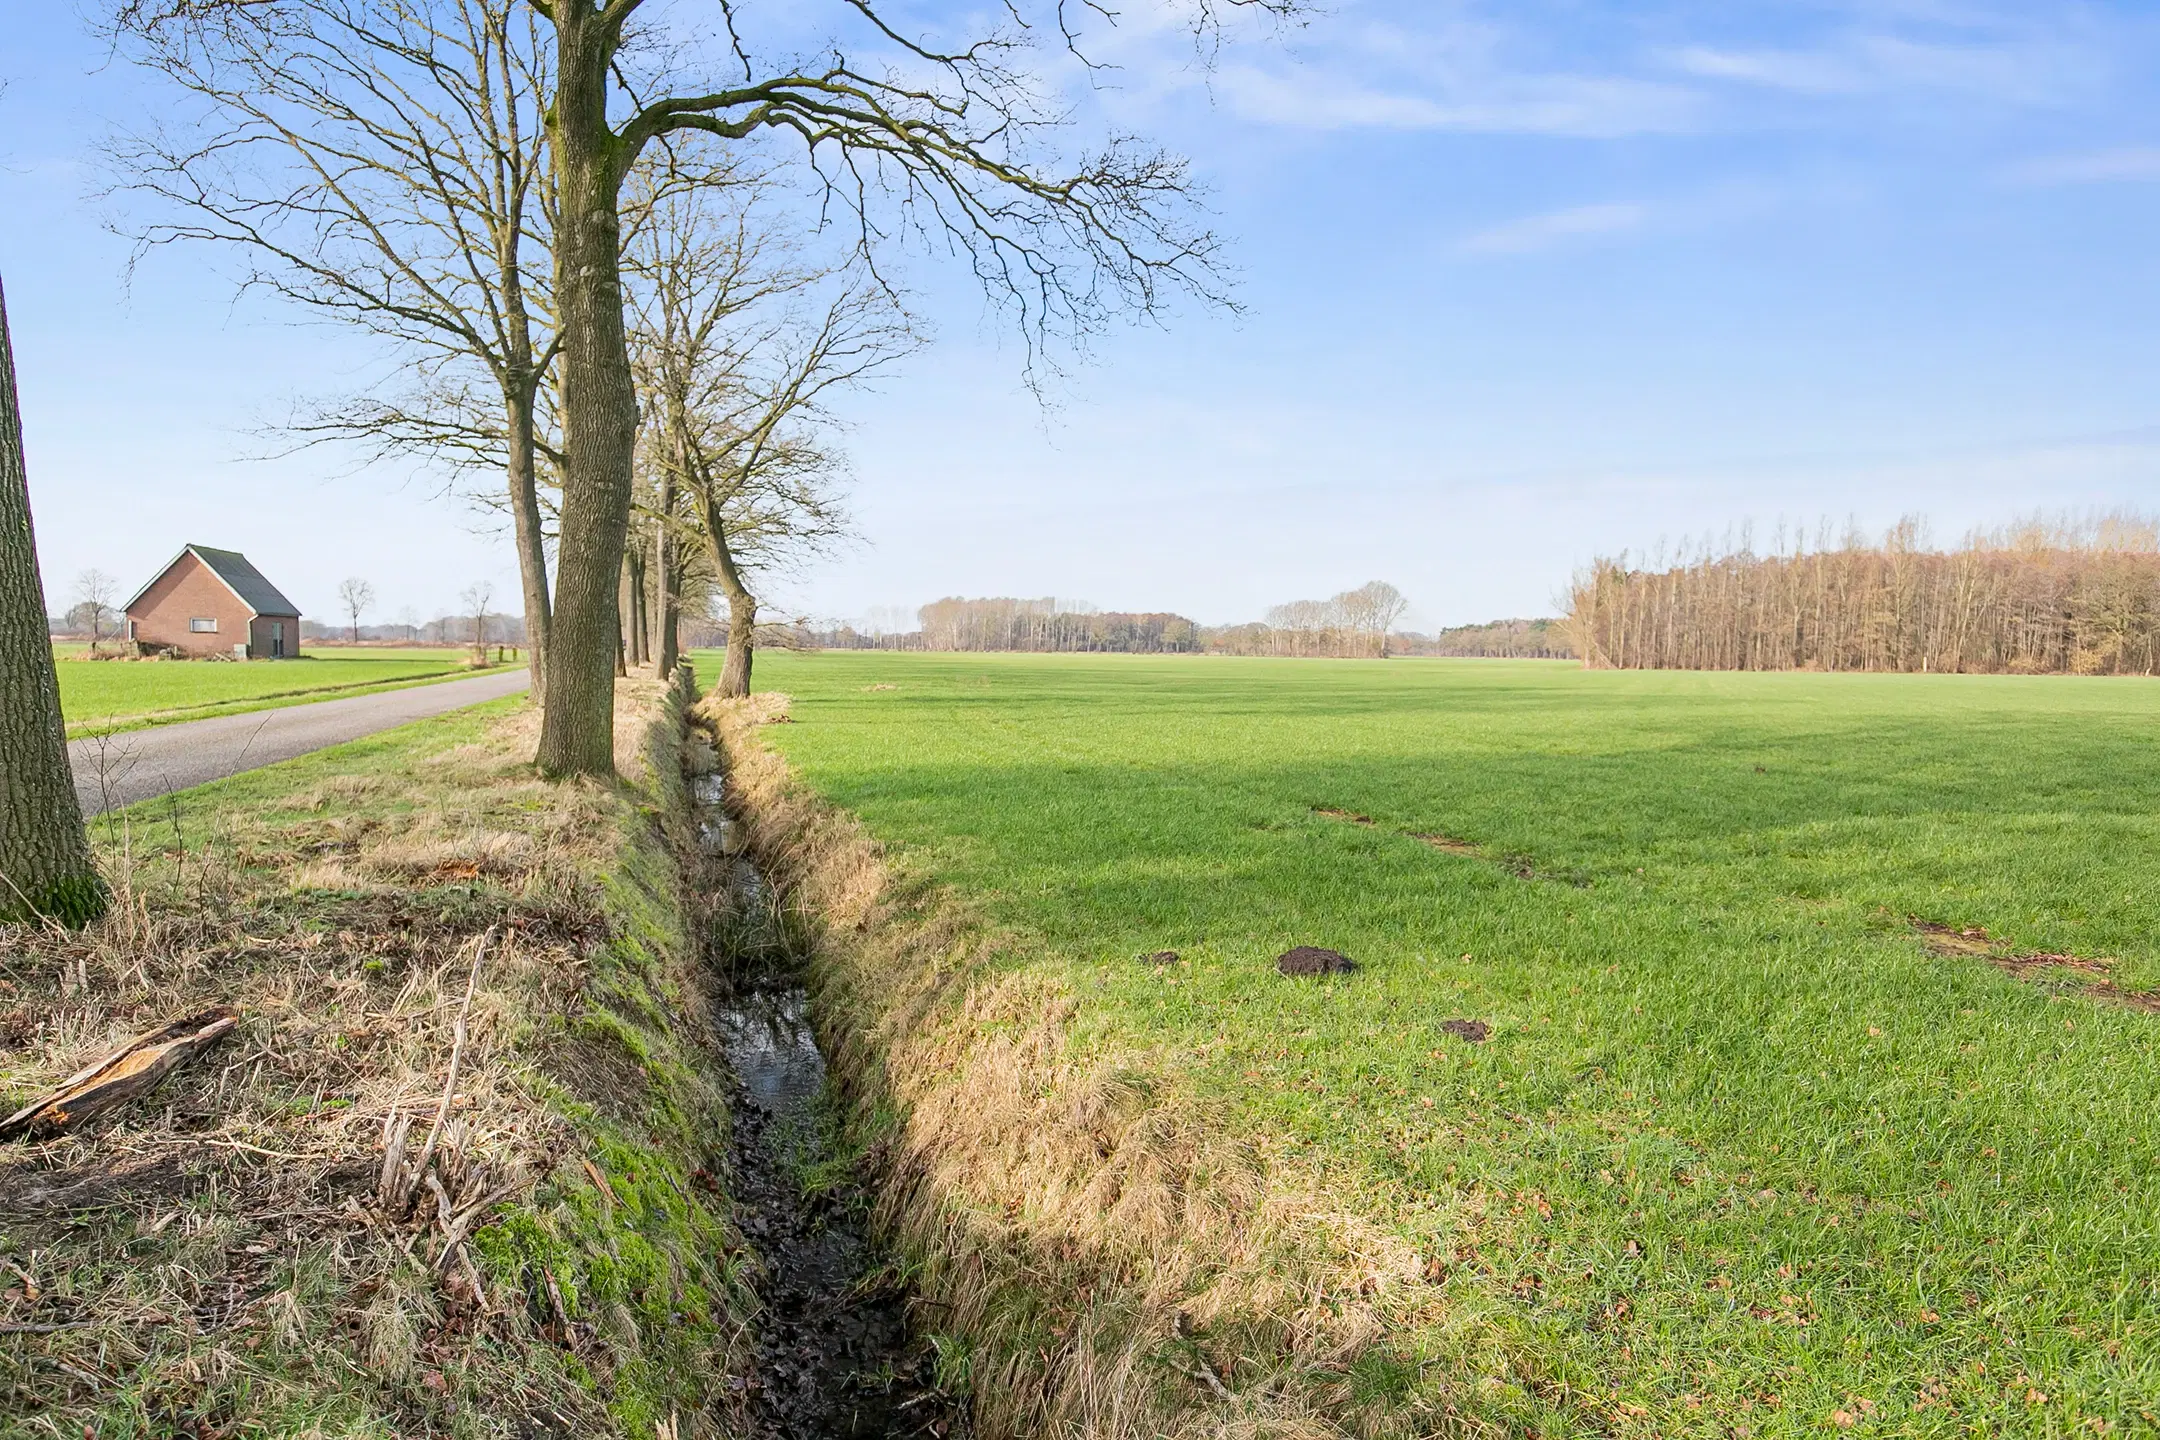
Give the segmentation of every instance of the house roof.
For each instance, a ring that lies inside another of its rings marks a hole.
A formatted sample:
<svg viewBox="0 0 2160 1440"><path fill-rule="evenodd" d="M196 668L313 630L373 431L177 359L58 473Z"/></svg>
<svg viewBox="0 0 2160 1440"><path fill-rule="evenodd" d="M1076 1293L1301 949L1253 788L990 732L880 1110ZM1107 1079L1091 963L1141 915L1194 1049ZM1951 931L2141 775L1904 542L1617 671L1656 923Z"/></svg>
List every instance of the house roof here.
<svg viewBox="0 0 2160 1440"><path fill-rule="evenodd" d="M192 553L203 563L257 615L298 617L300 612L243 554L190 543L127 601L121 610L130 612L147 592L184 557Z"/></svg>

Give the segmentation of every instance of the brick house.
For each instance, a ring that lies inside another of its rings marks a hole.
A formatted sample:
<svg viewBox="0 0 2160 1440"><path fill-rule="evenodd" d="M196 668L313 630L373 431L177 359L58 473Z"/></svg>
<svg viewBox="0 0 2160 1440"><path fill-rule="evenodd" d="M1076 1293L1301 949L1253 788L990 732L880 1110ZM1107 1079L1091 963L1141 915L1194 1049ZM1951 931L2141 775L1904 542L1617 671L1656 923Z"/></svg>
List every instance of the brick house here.
<svg viewBox="0 0 2160 1440"><path fill-rule="evenodd" d="M188 656L227 654L251 659L296 657L299 652L299 611L241 553L190 544L124 605L127 638L142 646Z"/></svg>

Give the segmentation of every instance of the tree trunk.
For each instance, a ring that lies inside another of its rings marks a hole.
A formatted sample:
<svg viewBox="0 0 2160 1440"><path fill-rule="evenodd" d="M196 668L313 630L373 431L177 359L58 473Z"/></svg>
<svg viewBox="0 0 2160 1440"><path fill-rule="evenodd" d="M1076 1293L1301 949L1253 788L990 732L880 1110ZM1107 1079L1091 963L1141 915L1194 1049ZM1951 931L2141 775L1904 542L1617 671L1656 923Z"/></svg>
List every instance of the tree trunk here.
<svg viewBox="0 0 2160 1440"><path fill-rule="evenodd" d="M546 660L551 628L551 608L541 514L538 502L533 387L529 380L521 386L505 386L509 456L506 477L514 526L526 627L531 699L545 705Z"/></svg>
<svg viewBox="0 0 2160 1440"><path fill-rule="evenodd" d="M740 698L749 695L758 602L745 585L726 538L725 521L707 486L699 492L707 543L721 587L729 602L729 623L725 658L718 693L724 698Z"/></svg>
<svg viewBox="0 0 2160 1440"><path fill-rule="evenodd" d="M658 636L654 651L654 674L664 682L671 677L679 661L679 637L680 609L679 578L671 523L676 501L675 476L664 464L660 469L658 504L659 522L656 527L651 567L654 578Z"/></svg>
<svg viewBox="0 0 2160 1440"><path fill-rule="evenodd" d="M619 143L608 125L606 86L620 19L579 1L551 9L557 40L557 86L549 120L559 208L555 235L556 295L561 338L564 467L558 565L545 706L536 760L550 776L613 773L613 654L619 639L615 600L631 502L637 406L625 334L619 247Z"/></svg>
<svg viewBox="0 0 2160 1440"><path fill-rule="evenodd" d="M754 635L757 613L757 602L746 589L737 586L728 589L729 623L724 664L719 689L722 697L739 698L749 695L754 651Z"/></svg>
<svg viewBox="0 0 2160 1440"><path fill-rule="evenodd" d="M107 894L92 862L68 757L29 502L17 388L4 297L0 292L0 919L44 915L78 926L104 910Z"/></svg>
<svg viewBox="0 0 2160 1440"><path fill-rule="evenodd" d="M630 604L631 578L631 561L627 552L621 559L619 581L616 591L616 622L615 677L626 678L629 672L630 629L635 608Z"/></svg>
<svg viewBox="0 0 2160 1440"><path fill-rule="evenodd" d="M626 585L623 594L624 613L623 618L629 665L633 667L641 666L649 661L649 638L648 593L645 557L637 546L626 544L624 559Z"/></svg>

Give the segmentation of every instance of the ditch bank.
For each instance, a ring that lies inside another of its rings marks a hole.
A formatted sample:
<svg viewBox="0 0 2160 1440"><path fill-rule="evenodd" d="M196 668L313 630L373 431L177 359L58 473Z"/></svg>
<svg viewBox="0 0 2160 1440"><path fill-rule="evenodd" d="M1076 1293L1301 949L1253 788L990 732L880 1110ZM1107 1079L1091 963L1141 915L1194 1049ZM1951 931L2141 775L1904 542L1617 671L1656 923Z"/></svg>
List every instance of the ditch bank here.
<svg viewBox="0 0 2160 1440"><path fill-rule="evenodd" d="M809 1021L799 950L777 896L738 844L742 830L726 813L724 778L711 770L712 749L694 742L687 750L697 848L689 867L692 891L702 903L716 1030L731 1073L733 1105L726 1180L737 1224L754 1259L755 1339L730 1379L730 1434L743 1440L946 1440L969 1433L962 1402L941 1385L937 1349L911 1322L911 1297L903 1276L869 1232L869 1201L829 1100L827 1066Z"/></svg>
<svg viewBox="0 0 2160 1440"><path fill-rule="evenodd" d="M726 846L750 861L803 976L803 999L783 998L784 1026L799 1034L806 1015L829 1062L832 1108L823 1122L871 1186L870 1230L905 1266L944 1375L972 1395L971 1422L983 1440L1396 1436L1444 1434L1476 1411L1470 1394L1407 1405L1392 1378L1424 1371L1420 1357L1396 1351L1391 1336L1434 1321L1433 1262L1363 1218L1183 1088L1165 1057L1080 1046L1073 1033L1080 1002L1067 984L1028 965L1019 944L973 914L963 899L893 865L857 820L804 786L760 736L763 725L786 717L786 696L700 703L722 756Z"/></svg>

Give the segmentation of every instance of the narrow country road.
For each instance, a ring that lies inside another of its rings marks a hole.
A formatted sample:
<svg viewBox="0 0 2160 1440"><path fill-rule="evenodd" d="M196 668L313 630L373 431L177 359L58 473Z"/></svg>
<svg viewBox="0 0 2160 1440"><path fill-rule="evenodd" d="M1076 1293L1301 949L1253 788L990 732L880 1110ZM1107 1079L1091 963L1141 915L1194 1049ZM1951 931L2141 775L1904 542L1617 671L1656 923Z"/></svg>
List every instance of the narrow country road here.
<svg viewBox="0 0 2160 1440"><path fill-rule="evenodd" d="M86 817L275 763L391 728L517 692L529 683L525 668L357 697L230 715L72 741L68 748L76 786Z"/></svg>

